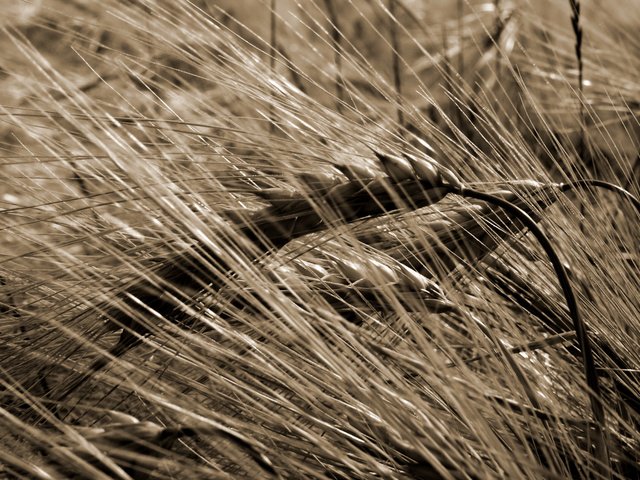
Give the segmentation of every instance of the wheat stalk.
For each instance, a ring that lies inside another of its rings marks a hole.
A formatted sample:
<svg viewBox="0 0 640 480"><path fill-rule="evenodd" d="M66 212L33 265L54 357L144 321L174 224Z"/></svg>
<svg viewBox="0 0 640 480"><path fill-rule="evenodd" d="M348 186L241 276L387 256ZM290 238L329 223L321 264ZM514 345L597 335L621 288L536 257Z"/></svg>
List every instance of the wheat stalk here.
<svg viewBox="0 0 640 480"><path fill-rule="evenodd" d="M485 5L459 3L428 10L418 2L331 2L270 1L270 17L242 12L242 2L143 2L66 5L81 20L74 23L56 11L12 21L1 41L6 53L1 98L0 289L0 454L0 475L58 478L65 476L155 478L182 476L210 478L576 478L637 476L638 417L637 326L636 216L625 214L628 203L638 210L637 198L602 181L566 180L572 161L561 139L576 126L566 114L581 91L566 88L576 56L576 32L584 21L572 7L574 38L567 44L557 2ZM590 52L589 125L580 120L595 162L613 183L627 183L636 154L632 121L638 92L631 44L608 34L625 30L612 9L592 12L600 49ZM572 321L540 247L527 229L542 239L567 290L567 275L584 319ZM441 62L457 57L471 86L465 88ZM594 206L583 221L562 191ZM486 77L494 43L499 46L500 74ZM460 42L442 48L439 32L457 32ZM620 197L591 195L594 186L616 190ZM593 344L593 365L581 368L588 342ZM158 446L158 433L181 438L170 446ZM593 395L593 376L601 381L601 396ZM555 248L570 265L558 269ZM63 472L52 456L74 465ZM596 409L602 402L607 424Z"/></svg>

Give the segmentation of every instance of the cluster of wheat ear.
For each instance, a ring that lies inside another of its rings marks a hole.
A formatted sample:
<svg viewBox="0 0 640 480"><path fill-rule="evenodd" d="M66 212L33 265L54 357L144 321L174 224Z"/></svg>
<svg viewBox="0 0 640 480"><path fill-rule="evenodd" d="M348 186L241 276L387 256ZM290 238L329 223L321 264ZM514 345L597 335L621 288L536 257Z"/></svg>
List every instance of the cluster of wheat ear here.
<svg viewBox="0 0 640 480"><path fill-rule="evenodd" d="M639 45L632 34L640 23L631 0L611 8L592 1L296 0L106 0L44 0L11 6L0 35L0 312L0 477L52 479L251 478L333 479L640 478L640 202L637 197L640 139Z"/></svg>

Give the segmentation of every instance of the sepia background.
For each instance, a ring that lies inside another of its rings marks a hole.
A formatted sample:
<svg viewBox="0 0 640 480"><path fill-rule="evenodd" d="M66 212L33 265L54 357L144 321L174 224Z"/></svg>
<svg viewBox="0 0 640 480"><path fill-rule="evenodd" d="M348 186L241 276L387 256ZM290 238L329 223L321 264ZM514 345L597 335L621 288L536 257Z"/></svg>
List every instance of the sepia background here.
<svg viewBox="0 0 640 480"><path fill-rule="evenodd" d="M0 1L0 381L0 475L15 478L638 478L640 408L638 258L640 110L639 0L596 1L550 0L390 0L48 1ZM540 234L512 210L451 194L441 199L416 187L432 188L424 171L515 203L539 226ZM539 240L547 237L565 269L566 283ZM608 183L609 191L582 189L592 177ZM580 315L559 283L574 292Z"/></svg>

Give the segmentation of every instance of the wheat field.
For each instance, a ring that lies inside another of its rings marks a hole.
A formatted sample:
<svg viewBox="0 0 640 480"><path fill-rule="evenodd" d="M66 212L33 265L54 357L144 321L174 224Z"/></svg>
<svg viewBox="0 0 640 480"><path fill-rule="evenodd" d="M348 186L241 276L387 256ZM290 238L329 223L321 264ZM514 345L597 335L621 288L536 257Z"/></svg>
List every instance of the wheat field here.
<svg viewBox="0 0 640 480"><path fill-rule="evenodd" d="M639 0L107 0L3 0L0 41L0 478L81 479L526 479L640 479L640 200L640 59Z"/></svg>

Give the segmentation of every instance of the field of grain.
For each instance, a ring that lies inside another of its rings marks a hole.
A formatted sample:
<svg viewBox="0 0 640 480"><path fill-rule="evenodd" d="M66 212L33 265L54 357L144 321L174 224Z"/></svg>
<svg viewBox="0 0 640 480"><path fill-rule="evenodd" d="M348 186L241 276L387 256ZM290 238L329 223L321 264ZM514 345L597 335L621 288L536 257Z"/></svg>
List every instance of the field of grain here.
<svg viewBox="0 0 640 480"><path fill-rule="evenodd" d="M640 56L638 0L104 0L3 0L0 39L0 478L81 479L238 478L293 479L640 479L640 186Z"/></svg>

